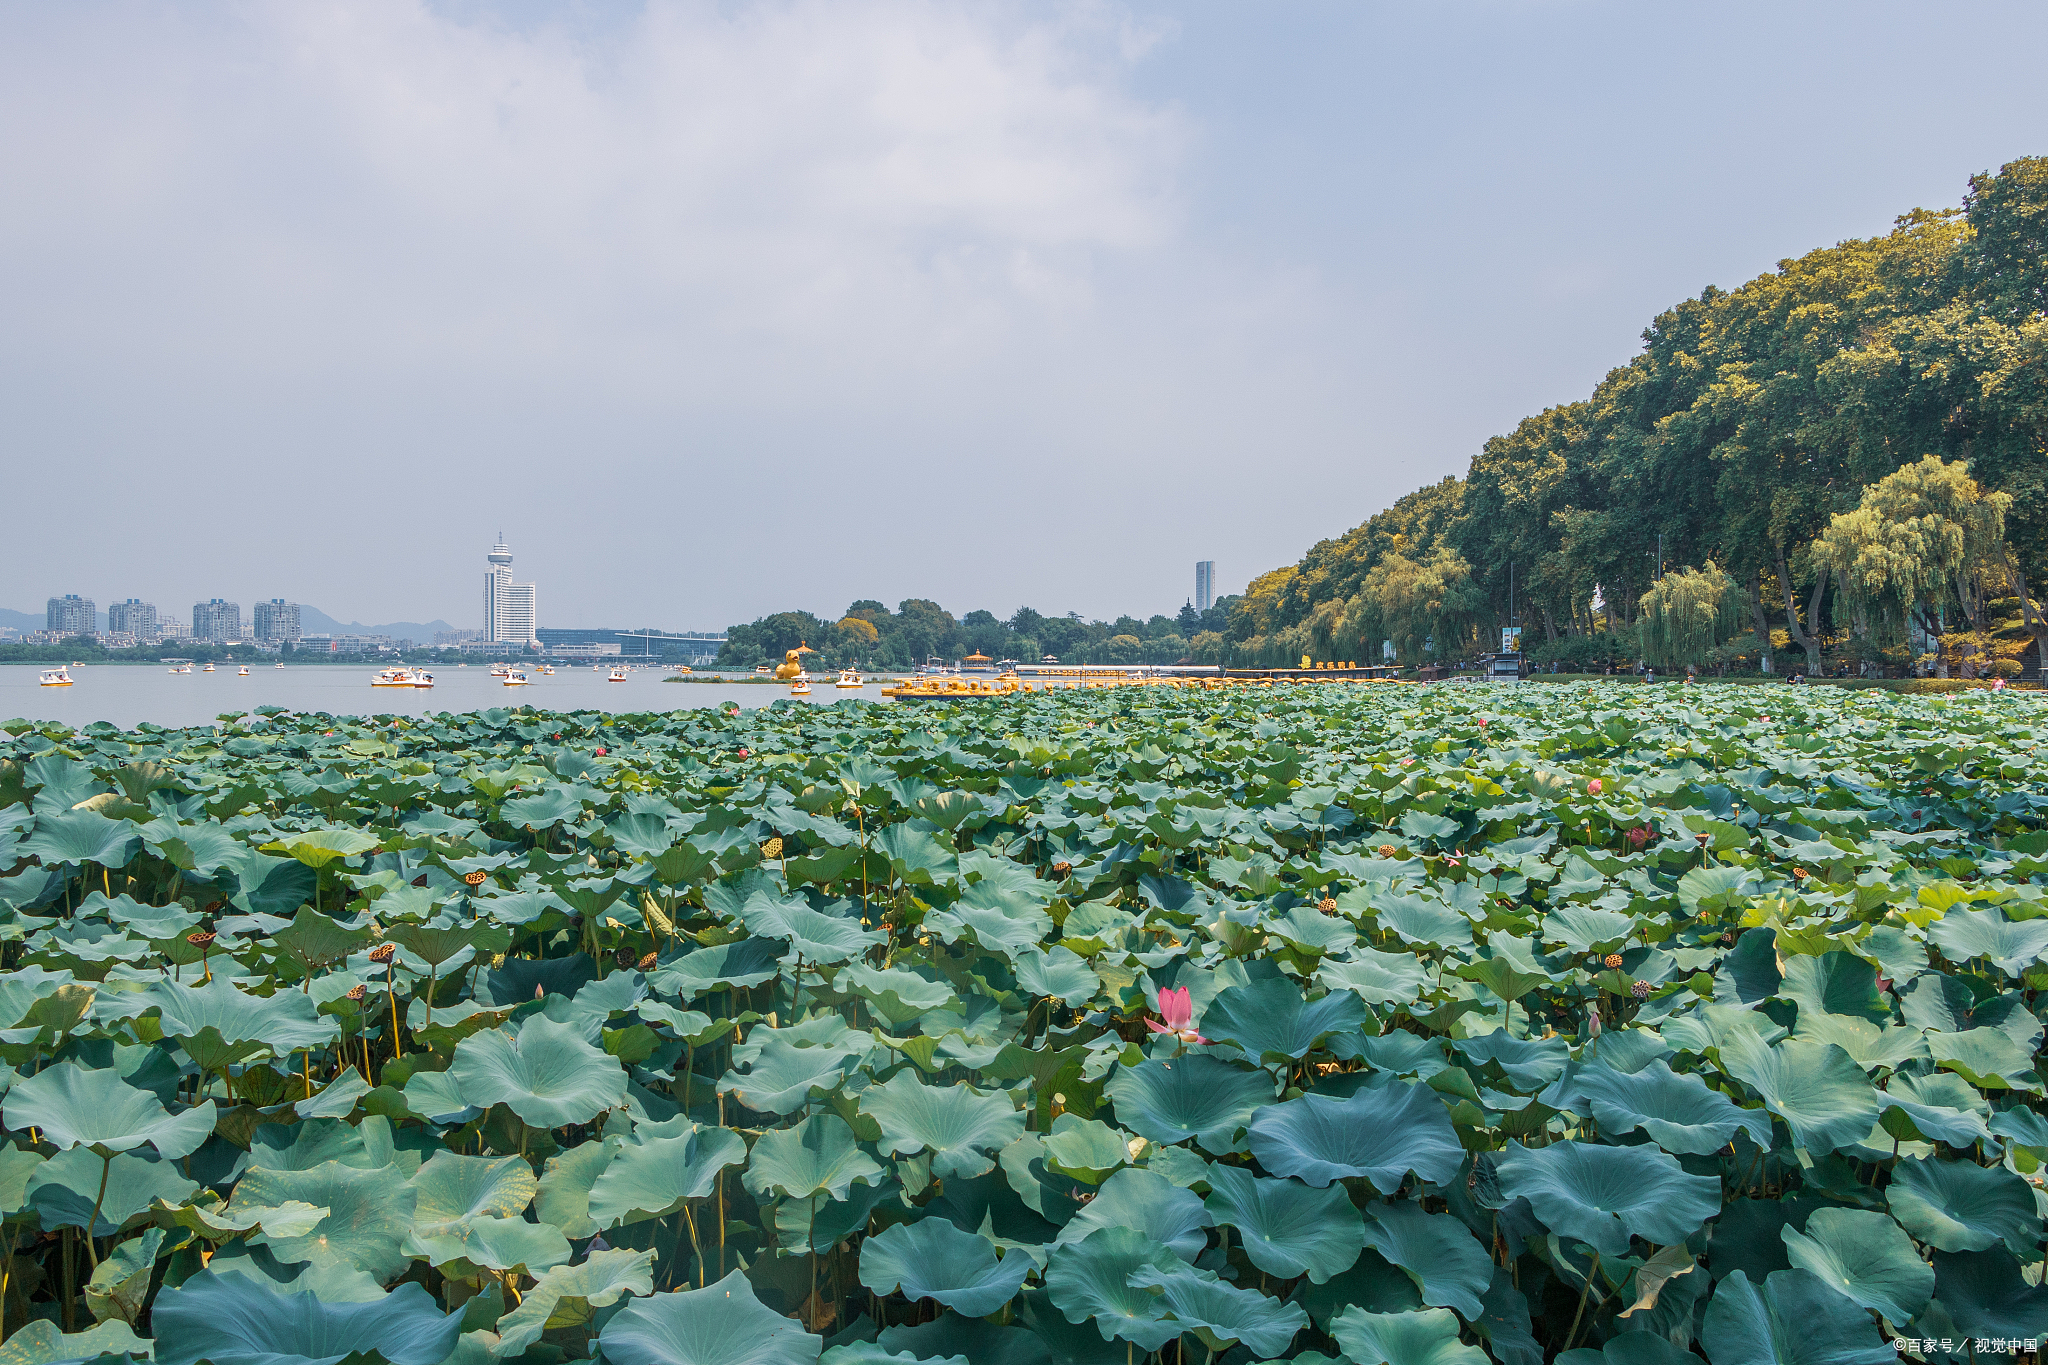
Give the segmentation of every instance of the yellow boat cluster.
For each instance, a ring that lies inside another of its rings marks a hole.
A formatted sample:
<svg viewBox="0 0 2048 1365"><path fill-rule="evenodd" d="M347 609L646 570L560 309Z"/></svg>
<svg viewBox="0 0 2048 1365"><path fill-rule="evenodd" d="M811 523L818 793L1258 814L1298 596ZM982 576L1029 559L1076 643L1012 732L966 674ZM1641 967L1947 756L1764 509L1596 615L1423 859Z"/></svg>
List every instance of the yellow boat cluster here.
<svg viewBox="0 0 2048 1365"><path fill-rule="evenodd" d="M1331 678L1289 678L1231 679L1212 677L1099 677L1067 682L1049 681L1034 685L1010 674L993 679L973 679L954 677L913 679L882 690L883 697L902 700L949 699L1008 695L1038 691L1081 690L1137 686L1164 686L1215 690L1235 686L1271 687L1275 685L1349 682L1354 680Z"/></svg>

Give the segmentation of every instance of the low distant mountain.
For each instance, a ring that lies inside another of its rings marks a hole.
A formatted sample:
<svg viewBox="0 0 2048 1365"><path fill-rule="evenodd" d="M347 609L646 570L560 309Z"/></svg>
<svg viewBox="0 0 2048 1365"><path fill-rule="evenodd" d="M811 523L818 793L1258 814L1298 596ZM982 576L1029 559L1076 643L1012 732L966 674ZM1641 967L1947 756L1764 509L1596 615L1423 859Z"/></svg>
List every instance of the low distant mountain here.
<svg viewBox="0 0 2048 1365"><path fill-rule="evenodd" d="M301 604L300 609L301 632L306 635L327 634L385 635L395 640L409 640L428 645L432 644L437 634L450 632L456 629L444 621L418 622L397 622L369 625L356 622L342 623L313 607ZM12 627L24 633L45 629L47 619L46 612L30 613L0 608L0 627ZM98 614L98 629L107 630L107 613L102 609Z"/></svg>
<svg viewBox="0 0 2048 1365"><path fill-rule="evenodd" d="M341 634L386 635L395 640L410 640L427 645L433 644L437 634L451 632L457 629L441 619L428 622L396 622L367 625L357 622L340 622L311 606L300 604L300 628L303 635Z"/></svg>

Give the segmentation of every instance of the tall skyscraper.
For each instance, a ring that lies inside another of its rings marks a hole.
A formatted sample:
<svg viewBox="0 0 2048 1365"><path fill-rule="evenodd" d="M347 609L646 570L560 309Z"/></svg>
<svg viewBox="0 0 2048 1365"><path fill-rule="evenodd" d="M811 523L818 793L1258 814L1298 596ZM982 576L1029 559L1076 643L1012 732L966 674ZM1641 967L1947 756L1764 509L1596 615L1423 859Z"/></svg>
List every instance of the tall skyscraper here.
<svg viewBox="0 0 2048 1365"><path fill-rule="evenodd" d="M73 593L48 599L46 615L46 630L62 636L94 635L98 633L96 603Z"/></svg>
<svg viewBox="0 0 2048 1365"><path fill-rule="evenodd" d="M160 634L156 608L151 604L132 598L111 605L109 609L109 629L113 634L129 634L139 641L155 640Z"/></svg>
<svg viewBox="0 0 2048 1365"><path fill-rule="evenodd" d="M534 643L537 623L536 584L512 582L513 557L502 537L487 557L489 565L484 584L484 639L527 647Z"/></svg>
<svg viewBox="0 0 2048 1365"><path fill-rule="evenodd" d="M252 624L255 640L263 644L297 643L301 637L299 606L279 599L256 603L252 611Z"/></svg>
<svg viewBox="0 0 2048 1365"><path fill-rule="evenodd" d="M243 638L239 604L217 598L194 604L191 627L192 637L196 640L206 640L218 643L240 642Z"/></svg>
<svg viewBox="0 0 2048 1365"><path fill-rule="evenodd" d="M1206 613L1214 603L1214 561L1205 560L1196 562L1196 584L1194 602L1197 611Z"/></svg>

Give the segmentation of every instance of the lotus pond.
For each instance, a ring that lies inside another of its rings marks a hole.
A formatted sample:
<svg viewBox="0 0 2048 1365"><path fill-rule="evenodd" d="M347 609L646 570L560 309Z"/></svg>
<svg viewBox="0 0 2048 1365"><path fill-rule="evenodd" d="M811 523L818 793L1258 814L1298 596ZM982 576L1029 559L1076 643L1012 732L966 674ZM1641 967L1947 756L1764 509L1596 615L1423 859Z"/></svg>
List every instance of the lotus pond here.
<svg viewBox="0 0 2048 1365"><path fill-rule="evenodd" d="M502 710L403 719L257 712L186 730L8 723L0 737L1 1305L8 1365L151 1355L167 1365L606 1361L616 1365L1131 1365L1284 1360L1409 1365L1994 1359L2045 1335L2041 988L2048 983L2048 709L2034 697L1580 686L1089 691L917 709L860 703L619 715Z"/></svg>

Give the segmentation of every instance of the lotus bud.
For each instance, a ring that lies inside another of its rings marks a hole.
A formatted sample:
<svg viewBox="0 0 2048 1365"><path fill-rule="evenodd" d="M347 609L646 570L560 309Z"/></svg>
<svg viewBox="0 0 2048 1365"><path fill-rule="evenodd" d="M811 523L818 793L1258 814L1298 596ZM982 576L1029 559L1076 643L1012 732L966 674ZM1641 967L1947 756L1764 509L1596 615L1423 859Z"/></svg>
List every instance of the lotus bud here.
<svg viewBox="0 0 2048 1365"><path fill-rule="evenodd" d="M1601 794L1603 787L1600 779L1596 778L1588 782L1587 787L1588 794L1597 795Z"/></svg>

